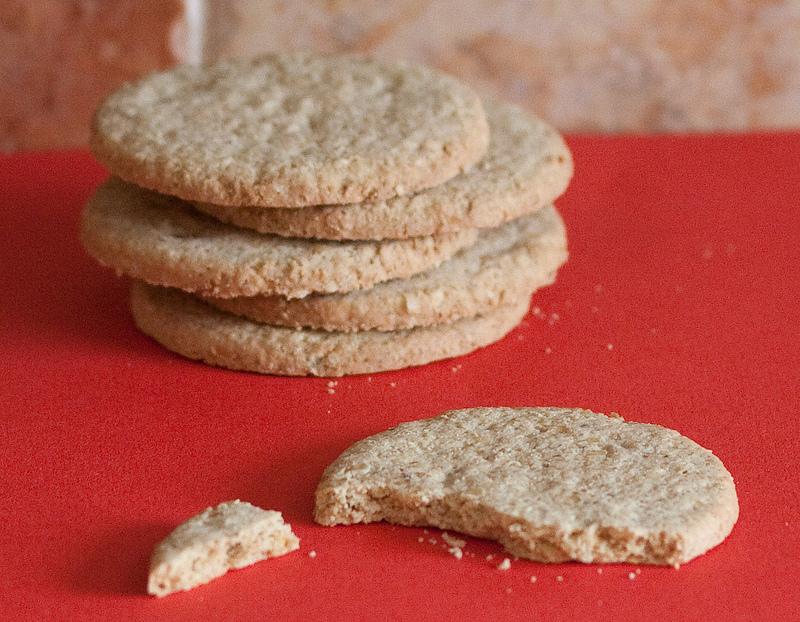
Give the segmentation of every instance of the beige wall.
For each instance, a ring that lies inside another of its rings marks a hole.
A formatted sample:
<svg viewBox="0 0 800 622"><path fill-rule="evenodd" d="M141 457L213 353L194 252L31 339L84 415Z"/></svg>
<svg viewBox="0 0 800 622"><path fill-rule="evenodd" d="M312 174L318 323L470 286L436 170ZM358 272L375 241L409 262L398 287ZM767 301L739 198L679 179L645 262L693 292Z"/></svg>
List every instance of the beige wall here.
<svg viewBox="0 0 800 622"><path fill-rule="evenodd" d="M485 93L512 100L550 119L565 131L643 131L732 130L800 126L800 1L776 0L538 0L317 0L305 3L286 0L235 0L223 4L229 11L211 21L222 35L215 43L216 53L227 56L296 47L358 51L404 57L433 65L464 78Z"/></svg>
<svg viewBox="0 0 800 622"><path fill-rule="evenodd" d="M182 21L183 5L181 0L0 0L0 151L83 146L87 139L90 113L102 95L121 83L155 69L173 64L177 58L171 47L176 23Z"/></svg>
<svg viewBox="0 0 800 622"><path fill-rule="evenodd" d="M513 101L550 120L565 132L610 132L735 131L800 127L800 0L538 0L205 0L206 59L298 48L366 52L421 61L461 77L485 94ZM90 111L99 96L123 80L186 59L186 21L182 0L4 0L0 9L0 113L0 148L8 150L84 144Z"/></svg>

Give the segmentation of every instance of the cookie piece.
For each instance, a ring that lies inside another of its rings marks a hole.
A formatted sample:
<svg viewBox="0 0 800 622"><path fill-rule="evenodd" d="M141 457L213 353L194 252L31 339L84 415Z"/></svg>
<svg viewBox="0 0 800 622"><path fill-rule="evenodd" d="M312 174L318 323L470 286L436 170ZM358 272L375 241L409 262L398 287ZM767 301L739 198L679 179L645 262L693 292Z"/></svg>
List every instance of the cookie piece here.
<svg viewBox="0 0 800 622"><path fill-rule="evenodd" d="M428 525L499 541L511 555L543 562L632 563L678 566L711 549L729 534L738 516L738 503L733 480L718 458L678 432L654 425L635 423L578 409L556 408L476 408L447 412L437 417L403 424L354 444L326 469L316 492L315 520L324 525L347 524L384 520L407 525Z"/></svg>
<svg viewBox="0 0 800 622"><path fill-rule="evenodd" d="M297 206L353 202L390 197L437 184L472 166L487 151L488 127L480 99L472 89L453 78L427 68L401 61L352 55L294 52L267 54L256 58L229 60L206 66L180 66L124 85L102 102L94 114L90 144L95 156L113 172L138 185L188 199L228 205Z"/></svg>
<svg viewBox="0 0 800 622"><path fill-rule="evenodd" d="M261 293L279 294L291 298L305 296L312 292L341 292L364 288L395 277L406 278L437 264L476 239L475 230L402 240L349 242L292 239L266 235L225 224L194 210L187 201L147 190L113 177L99 187L84 209L80 240L91 255L101 263L131 276L154 284L213 294L217 297L250 296Z"/></svg>
<svg viewBox="0 0 800 622"><path fill-rule="evenodd" d="M316 328L333 331L378 330L386 331L435 324L471 316L495 308L528 301L535 290L553 282L557 270L567 258L566 237L563 223L554 207L547 207L534 214L516 219L493 229L480 230L476 244L460 251L440 265L406 279L395 279L364 289L344 294L313 294L300 299L288 299L282 296L239 297L226 299L202 297L209 303L218 308L259 322L284 326Z"/></svg>
<svg viewBox="0 0 800 622"><path fill-rule="evenodd" d="M230 570L244 567L266 559L283 555L299 548L299 540L283 520L280 512L264 510L247 503L236 500L211 507L182 523L164 540L156 546L152 555L148 583L148 593L160 597L172 593L191 589L221 576Z"/></svg>
<svg viewBox="0 0 800 622"><path fill-rule="evenodd" d="M467 171L435 187L393 198L353 205L316 206L299 209L266 209L252 206L236 207L198 203L197 208L221 220L267 233L289 236L335 239L367 239L404 238L469 228L489 228L519 216L532 213L553 201L565 191L573 173L573 162L569 149L559 134L545 123L510 105L487 100L485 104L491 135L488 151L480 162Z"/></svg>
<svg viewBox="0 0 800 622"><path fill-rule="evenodd" d="M468 353L501 339L521 321L528 309L527 302L509 307L502 307L473 318L466 318L449 323L398 331L366 331L350 333L288 328L256 323L219 310L180 290L159 288L138 281L133 283L130 302L134 319L139 329L169 349L188 358L231 369L278 375L302 376L309 375L330 377L380 372L419 365Z"/></svg>

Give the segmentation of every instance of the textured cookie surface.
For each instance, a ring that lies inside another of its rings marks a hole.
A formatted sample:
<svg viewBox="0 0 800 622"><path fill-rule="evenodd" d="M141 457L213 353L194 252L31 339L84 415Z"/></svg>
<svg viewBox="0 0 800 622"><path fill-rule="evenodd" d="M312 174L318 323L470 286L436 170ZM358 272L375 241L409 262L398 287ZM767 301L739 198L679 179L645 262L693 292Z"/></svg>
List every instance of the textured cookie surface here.
<svg viewBox="0 0 800 622"><path fill-rule="evenodd" d="M203 297L213 306L261 323L342 331L403 329L439 323L473 315L495 308L526 302L535 290L553 282L557 270L567 258L565 229L554 207L547 207L529 216L524 216L494 228L479 231L476 243L460 251L440 265L406 279L394 279L369 288L344 294L314 294L298 299L288 299L282 296L262 296L221 299Z"/></svg>
<svg viewBox="0 0 800 622"><path fill-rule="evenodd" d="M383 520L409 525L428 525L497 540L513 555L544 562L620 562L666 565L680 565L718 544L729 534L738 516L738 502L732 478L718 458L681 434L656 425L633 423L579 409L549 408L476 408L444 413L437 417L403 424L354 444L326 469L316 492L315 520L324 525L345 524Z"/></svg>
<svg viewBox="0 0 800 622"><path fill-rule="evenodd" d="M244 567L265 559L279 556L299 548L299 540L284 522L279 512L263 510L250 504L236 500L207 509L179 525L167 538L157 545L152 555L148 585L148 594L163 596L174 592L188 590L208 582L224 574L229 570Z"/></svg>
<svg viewBox="0 0 800 622"><path fill-rule="evenodd" d="M475 230L400 240L351 242L305 240L266 235L225 224L192 209L188 202L141 188L113 176L99 187L84 209L81 236L85 248L101 263L118 271L154 284L213 294L218 297L249 296L261 293L270 293L299 298L313 292L341 292L367 287L395 277L405 278L439 263L461 248L475 242Z"/></svg>
<svg viewBox="0 0 800 622"><path fill-rule="evenodd" d="M134 319L140 330L171 350L185 357L231 369L278 375L306 376L338 376L372 373L420 365L465 354L501 339L521 321L528 309L528 303L495 309L482 315L433 326L394 331L332 332L271 326L257 323L220 311L181 290L158 288L139 281L133 283L131 294L131 308Z"/></svg>
<svg viewBox="0 0 800 622"><path fill-rule="evenodd" d="M190 199L233 205L295 206L354 202L393 196L439 183L470 166L484 154L488 143L488 127L480 98L468 87L448 76L405 62L350 55L328 55L298 52L227 61L205 66L182 66L127 84L109 96L95 111L90 144L97 158L124 179L152 189Z"/></svg>
<svg viewBox="0 0 800 622"><path fill-rule="evenodd" d="M506 104L488 101L485 105L491 133L488 151L480 162L467 171L438 186L397 197L354 205L313 206L301 209L267 209L250 206L236 207L199 203L198 208L222 220L268 233L292 236L334 239L371 239L412 237L468 228L489 228L515 217L531 213L553 201L565 191L573 172L573 162L568 148L558 133L542 121Z"/></svg>

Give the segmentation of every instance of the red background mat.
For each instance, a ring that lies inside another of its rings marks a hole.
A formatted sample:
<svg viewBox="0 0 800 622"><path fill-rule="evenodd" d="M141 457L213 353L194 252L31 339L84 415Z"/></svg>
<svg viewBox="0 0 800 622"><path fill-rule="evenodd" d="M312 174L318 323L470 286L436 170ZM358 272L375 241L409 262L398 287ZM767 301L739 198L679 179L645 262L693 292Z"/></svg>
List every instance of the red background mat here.
<svg viewBox="0 0 800 622"><path fill-rule="evenodd" d="M4 293L0 301L0 494L2 498L0 605L4 620L451 620L800 620L799 418L800 334L800 134L731 136L570 138L578 172L558 205L567 223L571 256L555 284L537 293L525 322L501 342L467 356L408 370L335 380L269 377L221 370L179 358L135 330L126 307L129 282L94 263L78 244L79 213L86 199L107 173L84 152L0 156L0 277ZM740 500L740 519L728 540L680 569L569 564L548 566L521 560L500 571L501 547L469 537L462 560L449 555L439 530L379 525L324 528L312 521L313 493L323 469L353 441L399 423L456 408L482 405L550 405L579 406L673 428L715 452L734 475ZM301 550L230 574L196 590L155 600L144 593L150 552L178 523L210 505L237 498L281 512L301 539Z"/></svg>

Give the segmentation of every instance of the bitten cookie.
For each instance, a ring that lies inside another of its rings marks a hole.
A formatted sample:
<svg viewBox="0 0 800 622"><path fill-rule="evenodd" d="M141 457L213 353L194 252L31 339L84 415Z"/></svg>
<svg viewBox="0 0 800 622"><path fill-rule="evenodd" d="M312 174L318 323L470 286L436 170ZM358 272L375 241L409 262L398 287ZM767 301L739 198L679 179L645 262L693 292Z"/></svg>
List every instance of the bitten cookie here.
<svg viewBox="0 0 800 622"><path fill-rule="evenodd" d="M438 186L388 199L359 204L315 206L299 209L271 209L198 203L197 208L221 220L267 233L289 236L335 239L368 239L403 238L471 228L489 228L516 217L532 213L553 201L565 191L573 173L573 162L569 149L559 134L544 122L509 105L487 100L485 104L491 135L488 151L481 161L467 171Z"/></svg>
<svg viewBox="0 0 800 622"><path fill-rule="evenodd" d="M229 205L296 206L358 202L389 197L435 185L468 168L484 155L488 142L488 128L482 103L472 89L455 79L427 68L400 61L353 55L295 52L267 54L256 58L229 60L202 66L183 65L122 86L103 101L94 114L90 144L97 158L122 178L148 188L189 199Z"/></svg>
<svg viewBox="0 0 800 622"><path fill-rule="evenodd" d="M189 590L221 576L230 570L244 567L268 558L280 556L299 548L299 540L284 522L280 513L275 511L266 511L247 503L236 500L207 509L179 525L167 538L157 545L152 555L147 593L161 597L174 592Z"/></svg>
<svg viewBox="0 0 800 622"><path fill-rule="evenodd" d="M528 301L509 307L501 307L480 315L433 326L393 331L362 331L350 333L280 327L257 323L219 310L180 290L160 288L137 281L132 284L130 303L133 317L139 329L172 351L188 358L231 369L278 375L305 376L339 376L373 373L420 365L469 353L501 339L519 323L528 310Z"/></svg>
<svg viewBox="0 0 800 622"><path fill-rule="evenodd" d="M678 566L711 549L729 534L738 517L738 504L733 479L717 457L677 432L655 425L635 423L578 409L554 408L478 408L446 412L440 416L405 424L355 443L327 468L316 491L315 519L324 526L384 520L407 525L428 525L499 541L511 555L543 562L616 562Z"/></svg>
<svg viewBox="0 0 800 622"><path fill-rule="evenodd" d="M147 190L113 176L98 188L83 210L81 241L90 254L102 264L133 277L153 284L212 294L217 297L248 296L263 293L279 294L288 297L302 297L312 292L343 292L367 287L392 278L406 278L437 264L476 240L475 230L400 240L349 242L294 239L266 235L222 223L193 209L189 203L174 197Z"/></svg>
<svg viewBox="0 0 800 622"><path fill-rule="evenodd" d="M435 324L475 315L497 307L527 302L535 290L553 282L558 268L567 260L566 237L563 223L554 207L547 207L534 214L521 217L495 228L479 231L477 242L435 267L406 279L395 279L377 284L371 288L343 294L314 294L298 299L266 295L222 299L203 296L204 300L218 308L259 322L284 326L319 328L332 331L380 330L385 331Z"/></svg>

